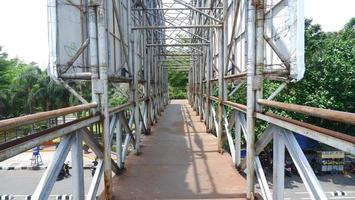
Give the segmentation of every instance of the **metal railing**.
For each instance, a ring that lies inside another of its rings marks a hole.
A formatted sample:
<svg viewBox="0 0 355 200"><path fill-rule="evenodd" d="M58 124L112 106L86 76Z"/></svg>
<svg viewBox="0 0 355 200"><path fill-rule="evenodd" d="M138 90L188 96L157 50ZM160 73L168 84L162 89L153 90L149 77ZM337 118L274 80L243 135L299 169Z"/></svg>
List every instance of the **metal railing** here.
<svg viewBox="0 0 355 200"><path fill-rule="evenodd" d="M327 198L310 164L295 137L295 133L302 135L350 154L355 155L355 137L342 133L327 129L300 121L267 112L268 113L254 112L255 117L268 123L268 127L263 132L255 143L255 155L253 163L263 199L283 199L285 177L284 173L285 169L285 149L288 151L296 168L302 179L308 192L312 199L327 199ZM203 118L207 125L210 131L214 132L218 135L225 134L233 162L238 169L243 172L247 165L246 159L241 159L241 143L248 138L246 112L247 109L245 105L227 101L221 101L216 97L210 96L211 104L207 105L208 100L204 102L204 106L200 108L205 114L207 106L211 111L211 115ZM261 99L256 102L264 106L300 113L344 123L355 124L354 113L350 113L293 104L290 104ZM273 192L271 193L263 168L259 155L272 140L273 142ZM223 104L225 108L233 109L230 113L223 116L222 124L218 123L215 106L211 103ZM219 126L223 127L223 132L219 133Z"/></svg>

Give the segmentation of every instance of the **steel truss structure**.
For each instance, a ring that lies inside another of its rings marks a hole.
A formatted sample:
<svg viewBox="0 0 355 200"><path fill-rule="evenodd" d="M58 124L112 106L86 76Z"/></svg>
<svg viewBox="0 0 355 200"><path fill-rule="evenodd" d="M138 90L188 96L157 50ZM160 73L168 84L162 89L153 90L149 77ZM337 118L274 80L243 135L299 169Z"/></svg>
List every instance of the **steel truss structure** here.
<svg viewBox="0 0 355 200"><path fill-rule="evenodd" d="M203 57L192 63L189 74L189 101L205 123L209 131L216 134L219 143L219 151L223 151L223 144L228 144L234 165L242 172L246 172L247 178L247 188L246 195L248 199L254 199L256 180L259 185L263 199L284 199L284 193L285 149L289 153L312 199L327 199L313 171L295 137L294 132L351 154L355 154L355 138L347 135L295 120L287 118L264 111L266 107L291 111L344 123L354 124L355 115L351 113L340 112L272 101L275 96L281 92L290 81L297 81L303 78L303 27L303 1L242 0L236 1L223 0L207 2L194 0L193 7L210 7L210 11L200 10L194 10L190 21L195 26L191 31L198 35L192 39L197 43L206 43L202 38L210 42L210 46L200 46L197 52L203 52ZM279 15L283 5L291 12L296 11L295 16L286 19L291 20L295 27L288 26L287 31L299 36L289 38L294 44L277 45L280 29L275 28L278 18L283 18ZM273 140L273 185L271 194L258 154ZM264 81L274 81L279 83L279 87L268 97L263 94ZM257 120L266 122L268 126L260 137L256 141ZM246 89L246 97L233 101L229 98L242 88ZM241 143L246 143L246 159L241 159ZM293 58L286 46L298 46L291 52L298 54ZM216 24L224 24L220 28L214 27L207 30L202 28ZM223 7L222 10L213 10L214 7ZM278 61L274 62L276 56ZM241 103L245 101L246 105Z"/></svg>
<svg viewBox="0 0 355 200"><path fill-rule="evenodd" d="M283 199L285 150L289 152L312 199L327 199L314 173L295 138L294 132L355 155L355 141L354 137L302 122L265 112L265 107L271 107L345 123L355 124L355 114L271 101L289 82L302 79L303 42L300 35L282 38L290 32L302 33L302 0L209 0L205 1L159 0L48 0L51 49L50 74L84 104L66 108L0 121L0 133L16 128L63 117L62 124L51 126L44 130L0 144L0 161L4 160L55 138L62 137L54 157L34 192L32 199L47 199L68 153L72 152L73 180L73 199L96 199L97 192L101 177L104 177L105 189L104 194L106 199L111 199L112 187L112 171L118 175L123 168L129 148L139 155L141 134L149 134L151 126L155 124L164 108L169 103L168 84L168 70L188 71L188 97L190 103L205 123L209 131L216 133L219 146L219 151L223 151L223 143L228 143L234 165L242 171L246 169L247 179L247 188L246 195L248 199L254 199L256 179L259 184L264 199ZM88 194L84 194L83 173L83 141L94 151L98 159L98 165ZM271 194L258 154L273 140L273 176L273 193ZM286 34L282 34L273 21L284 8L289 8L291 23L287 28ZM115 107L109 107L109 93L113 89L124 94L128 91L128 100L125 104ZM69 84L78 81L90 81L91 101L86 99ZM263 93L264 80L277 80L281 85L267 98ZM246 87L246 105L230 100L231 95ZM259 139L255 137L256 119L266 122L268 126ZM241 144L244 139L247 147L247 159L241 159ZM76 114L76 119L66 122L65 115ZM72 38L78 44L66 43L67 38ZM70 55L62 54L71 50ZM117 158L112 159L112 152Z"/></svg>

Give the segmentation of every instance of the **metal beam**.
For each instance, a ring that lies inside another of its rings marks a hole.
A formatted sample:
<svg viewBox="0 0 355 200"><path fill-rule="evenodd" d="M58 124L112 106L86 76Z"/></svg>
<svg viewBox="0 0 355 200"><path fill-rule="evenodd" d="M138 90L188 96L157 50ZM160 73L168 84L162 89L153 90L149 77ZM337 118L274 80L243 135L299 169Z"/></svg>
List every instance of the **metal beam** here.
<svg viewBox="0 0 355 200"><path fill-rule="evenodd" d="M295 137L291 131L285 130L284 129L284 133L280 135L282 139L283 139L289 153L302 179L304 184L312 199L323 200L324 200L328 199L325 194L316 176L313 171L312 167L309 165L308 161L298 143ZM277 171L278 174L281 171Z"/></svg>
<svg viewBox="0 0 355 200"><path fill-rule="evenodd" d="M285 146L280 127L275 129L278 130L273 133L273 162L272 160L273 168L273 199L284 199L284 191L285 177L284 179L285 173Z"/></svg>
<svg viewBox="0 0 355 200"><path fill-rule="evenodd" d="M199 13L199 14L203 15L208 18L213 20L219 23L223 23L222 21L216 18L205 13L198 9L197 9L190 5L182 1L178 0L173 0L176 2L182 5L187 7L188 8L189 8L194 11Z"/></svg>
<svg viewBox="0 0 355 200"><path fill-rule="evenodd" d="M176 46L207 46L210 44L208 43L182 43L180 44L148 44L145 46L150 47L161 47Z"/></svg>
<svg viewBox="0 0 355 200"><path fill-rule="evenodd" d="M104 160L101 159L97 160L98 164L97 164L94 176L93 176L91 184L89 189L88 194L86 198L86 200L96 200L97 198L96 196L100 182L103 172L103 161Z"/></svg>
<svg viewBox="0 0 355 200"><path fill-rule="evenodd" d="M8 142L0 145L0 161L10 158L18 154L28 150L43 143L65 135L81 128L86 127L93 123L100 121L100 116L96 116L94 117L88 117L72 121L52 128L33 134Z"/></svg>
<svg viewBox="0 0 355 200"><path fill-rule="evenodd" d="M172 7L166 8L162 7L164 8L133 8L132 11L159 11L176 10L192 10L189 8L174 8ZM220 10L224 8L222 7L212 7L214 8L206 7L194 7L194 9L203 10Z"/></svg>
<svg viewBox="0 0 355 200"><path fill-rule="evenodd" d="M76 130L74 134L71 152L72 164L72 171L73 191L73 198L76 199L84 199L85 197L84 184L83 159L82 136L81 131Z"/></svg>
<svg viewBox="0 0 355 200"><path fill-rule="evenodd" d="M196 54L193 53L189 54L157 54L152 56L174 56L179 57L182 56L180 57L189 56L203 56L203 54Z"/></svg>
<svg viewBox="0 0 355 200"><path fill-rule="evenodd" d="M267 113L266 114L256 113L256 117L265 121L276 125L289 130L305 136L312 139L328 145L341 150L347 152L351 154L355 154L355 143L351 141L354 137L319 127L295 120L289 119L271 114ZM344 140L348 138L350 140Z"/></svg>
<svg viewBox="0 0 355 200"><path fill-rule="evenodd" d="M29 115L19 117L3 120L0 121L0 131L6 130L17 127L30 124L37 122L46 120L48 119L57 117L69 114L83 111L88 110L92 108L96 108L98 104L94 103L87 103L89 104L84 104L76 106L68 107L50 111L42 112L37 113Z"/></svg>
<svg viewBox="0 0 355 200"><path fill-rule="evenodd" d="M270 100L260 99L257 102L262 105L286 110L299 113L306 114L311 116L318 117L325 119L336 121L344 123L347 123L355 125L355 114L353 113L338 111L328 109L318 108L313 107L294 104L291 104L274 101Z"/></svg>
<svg viewBox="0 0 355 200"><path fill-rule="evenodd" d="M152 29L182 29L199 28L220 28L223 26L221 25L182 25L180 26L140 26L132 27L132 30L139 30L143 29L147 30Z"/></svg>
<svg viewBox="0 0 355 200"><path fill-rule="evenodd" d="M103 147L101 146L97 140L87 128L85 128L81 130L82 132L83 138L85 142L93 151L98 158L103 159L104 157L103 151ZM120 172L120 168L115 164L114 160L111 159L111 167L112 171L116 174L119 174Z"/></svg>
<svg viewBox="0 0 355 200"><path fill-rule="evenodd" d="M59 145L53 157L52 161L49 165L36 188L32 196L33 199L37 199L42 200L49 199L49 196L60 171L62 169L63 165L64 162L70 150L71 145L73 141L73 135L67 135L62 141Z"/></svg>

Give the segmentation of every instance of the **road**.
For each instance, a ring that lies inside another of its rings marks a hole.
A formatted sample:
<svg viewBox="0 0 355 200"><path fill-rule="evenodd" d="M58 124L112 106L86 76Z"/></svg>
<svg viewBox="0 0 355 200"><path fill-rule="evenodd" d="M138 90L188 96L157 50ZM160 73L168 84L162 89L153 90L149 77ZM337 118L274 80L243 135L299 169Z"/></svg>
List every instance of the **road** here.
<svg viewBox="0 0 355 200"><path fill-rule="evenodd" d="M317 176L323 190L328 198L329 200L334 199L355 200L355 174L351 174L346 176L339 174L335 175L327 175ZM301 178L297 175L293 175L292 177L285 177L285 183L284 200L309 200L311 199L303 183ZM346 194L342 196L334 196L334 191L342 191ZM267 175L268 182L270 188L272 188L272 184L270 180L272 180L272 175ZM257 189L259 188L257 185Z"/></svg>
<svg viewBox="0 0 355 200"><path fill-rule="evenodd" d="M27 195L31 194L34 190L41 177L45 170L31 171L33 170L0 170L1 183L0 186L0 194L9 194L22 195L20 196L14 196L17 197L22 197L20 198L14 198L17 199L24 199L23 195ZM318 177L323 188L326 194L329 199L336 199L355 200L355 174L350 175L352 176L345 177L342 175L325 175ZM294 175L291 178L287 177L285 179L286 184L285 193L285 200L306 200L310 199L302 182L299 176ZM57 181L52 191L51 195L72 194L72 187L71 178L67 178L61 181ZM84 170L85 186L85 191L87 192L89 188L91 180L90 170ZM340 197L333 196L332 193L337 190L344 191L348 194ZM98 191L103 191L102 182Z"/></svg>
<svg viewBox="0 0 355 200"><path fill-rule="evenodd" d="M318 176L318 180L319 180L323 190L326 194L329 199L340 199L355 200L355 173L348 176L343 175L339 174L337 175L326 175ZM285 200L294 200L299 199L306 200L311 199L307 192L305 187L300 177L296 175L291 176L293 177L286 177L285 180L286 184L285 185ZM334 191L342 191L346 193L345 195L340 197L334 196Z"/></svg>
<svg viewBox="0 0 355 200"><path fill-rule="evenodd" d="M12 194L16 195L15 197L20 197L24 195L28 195L32 194L45 170L39 170L35 171L31 170L0 170L0 195L7 194ZM73 178L69 177L55 183L54 187L52 191L51 195L55 195L72 194L72 179ZM92 179L90 170L84 170L85 192L86 193L88 192L90 185ZM103 185L102 182L99 188L99 192L103 190ZM14 198L19 199L21 198Z"/></svg>

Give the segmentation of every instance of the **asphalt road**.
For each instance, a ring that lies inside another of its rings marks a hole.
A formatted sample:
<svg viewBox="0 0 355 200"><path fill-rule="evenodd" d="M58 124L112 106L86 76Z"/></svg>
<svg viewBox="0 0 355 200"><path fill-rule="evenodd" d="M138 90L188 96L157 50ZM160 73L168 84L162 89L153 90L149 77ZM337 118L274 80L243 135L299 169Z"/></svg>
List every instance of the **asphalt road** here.
<svg viewBox="0 0 355 200"><path fill-rule="evenodd" d="M355 200L355 174L351 174L346 176L339 174L334 175L323 175L317 177L320 183L322 188L326 195L329 200L334 199L341 200L339 199L350 200ZM303 183L301 178L297 175L292 175L292 177L285 177L285 181L284 200L309 200L311 199ZM345 195L341 196L334 196L334 192L339 191L345 192ZM269 185L269 188L272 188L272 184L270 180L272 180L272 175L268 175L267 177Z"/></svg>
<svg viewBox="0 0 355 200"><path fill-rule="evenodd" d="M340 173L336 175L323 175L317 177L321 185L323 190L328 198L329 199L340 199L355 200L355 173L348 176L341 175ZM285 200L294 200L299 199L306 200L311 199L306 190L301 178L296 175L291 176L293 177L286 177L285 180L286 184L285 185ZM342 196L334 196L334 191L342 191L346 194Z"/></svg>
<svg viewBox="0 0 355 200"><path fill-rule="evenodd" d="M15 195L16 199L23 199L24 195L32 194L45 170L32 171L30 170L0 170L0 194L11 194ZM355 200L355 174L351 174L350 176L345 177L342 175L324 175L318 177L324 191L329 199L334 199ZM294 174L292 177L285 177L285 200L307 200L311 197L308 195L300 177ZM51 199L56 195L71 194L72 192L72 178L70 177L60 181L57 181L52 191L51 195L53 195ZM85 190L87 194L92 178L90 170L84 170ZM333 196L333 192L338 190L339 191L343 191L347 194L345 196L337 197ZM103 189L102 179L99 191ZM271 179L269 175L267 179Z"/></svg>
<svg viewBox="0 0 355 200"><path fill-rule="evenodd" d="M45 170L31 171L33 170L0 170L0 195L6 194L19 195L18 198L24 195L28 195L32 194ZM55 195L72 194L72 179L73 178L69 177L56 182L52 191L50 195ZM92 179L90 170L84 170L85 193L87 193L89 189L90 185ZM99 191L102 191L103 187L103 181L101 180L102 183L100 184ZM17 198L15 199L21 199Z"/></svg>

